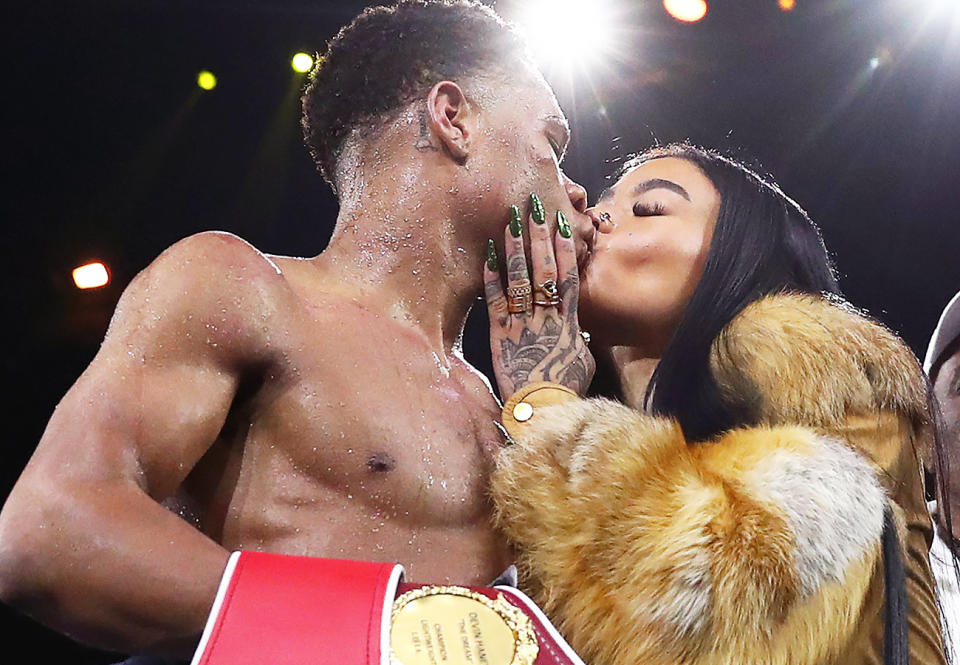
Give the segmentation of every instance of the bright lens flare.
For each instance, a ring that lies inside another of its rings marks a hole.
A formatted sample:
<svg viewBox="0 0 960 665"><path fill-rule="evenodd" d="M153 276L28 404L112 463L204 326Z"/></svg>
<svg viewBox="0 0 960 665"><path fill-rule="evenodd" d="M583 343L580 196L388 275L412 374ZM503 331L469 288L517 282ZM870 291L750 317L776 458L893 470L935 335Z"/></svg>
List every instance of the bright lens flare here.
<svg viewBox="0 0 960 665"><path fill-rule="evenodd" d="M881 67L890 64L893 59L893 53L889 48L883 47L878 49L875 55L869 60L868 65L871 70L876 70Z"/></svg>
<svg viewBox="0 0 960 665"><path fill-rule="evenodd" d="M521 27L536 58L548 69L558 67L588 66L601 60L616 49L616 22L612 15L611 2L600 0L541 0L525 2L523 12L515 20Z"/></svg>
<svg viewBox="0 0 960 665"><path fill-rule="evenodd" d="M217 80L214 74L205 70L199 73L197 77L197 83L200 88L207 91L212 90L217 85Z"/></svg>
<svg viewBox="0 0 960 665"><path fill-rule="evenodd" d="M109 283L109 275L107 270L103 263L97 262L93 262L76 268L72 271L72 275L75 285L80 289L89 289L102 287Z"/></svg>
<svg viewBox="0 0 960 665"><path fill-rule="evenodd" d="M785 12L791 11L795 8L796 4L795 0L779 0L778 2L779 8Z"/></svg>
<svg viewBox="0 0 960 665"><path fill-rule="evenodd" d="M708 8L707 3L703 0L664 0L663 5L667 12L674 18L679 21L686 22L695 22L701 20L707 14Z"/></svg>
<svg viewBox="0 0 960 665"><path fill-rule="evenodd" d="M314 62L312 57L306 53L301 52L294 55L291 62L292 68L299 73L304 73L310 71Z"/></svg>

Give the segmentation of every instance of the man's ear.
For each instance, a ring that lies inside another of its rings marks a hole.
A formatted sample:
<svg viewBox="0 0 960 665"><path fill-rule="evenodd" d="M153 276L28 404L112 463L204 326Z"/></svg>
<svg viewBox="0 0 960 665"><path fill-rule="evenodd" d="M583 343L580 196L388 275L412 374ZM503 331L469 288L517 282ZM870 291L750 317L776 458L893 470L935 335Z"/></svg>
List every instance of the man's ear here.
<svg viewBox="0 0 960 665"><path fill-rule="evenodd" d="M476 114L459 85L450 81L442 81L432 88L427 99L427 108L432 130L444 148L459 162L465 161L469 155L473 134L476 128Z"/></svg>

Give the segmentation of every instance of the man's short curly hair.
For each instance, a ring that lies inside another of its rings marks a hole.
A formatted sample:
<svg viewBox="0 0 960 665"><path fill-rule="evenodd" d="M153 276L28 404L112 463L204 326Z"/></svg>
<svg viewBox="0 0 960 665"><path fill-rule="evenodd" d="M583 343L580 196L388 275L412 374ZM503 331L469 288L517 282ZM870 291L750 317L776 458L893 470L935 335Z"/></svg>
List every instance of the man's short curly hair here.
<svg viewBox="0 0 960 665"><path fill-rule="evenodd" d="M307 145L319 171L334 186L336 164L347 138L353 130L383 119L392 111L398 110L442 80L457 80L490 69L508 70L515 60L524 56L525 46L521 37L489 8L474 0L401 0L394 5L367 8L329 42L327 51L314 68L302 98L302 124Z"/></svg>

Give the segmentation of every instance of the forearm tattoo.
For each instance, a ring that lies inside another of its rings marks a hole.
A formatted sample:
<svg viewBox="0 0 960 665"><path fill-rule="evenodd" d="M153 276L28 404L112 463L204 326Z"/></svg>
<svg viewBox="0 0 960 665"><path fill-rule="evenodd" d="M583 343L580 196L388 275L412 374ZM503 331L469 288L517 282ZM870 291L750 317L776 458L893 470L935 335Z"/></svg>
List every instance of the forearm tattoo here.
<svg viewBox="0 0 960 665"><path fill-rule="evenodd" d="M565 276L558 288L566 304L562 319L554 314L545 318L538 331L531 326L538 325L539 317L525 317L520 320L523 326L518 340L500 339L500 350L501 362L512 391L531 382L546 381L557 382L581 393L586 389L593 372L593 360L577 332L577 271L574 267ZM526 265L523 256L514 256L508 259L507 267L508 277L513 282L527 278ZM495 306L494 313L501 317L501 325L510 318L504 301L501 307ZM486 286L491 293L499 290L499 282L492 282Z"/></svg>
<svg viewBox="0 0 960 665"><path fill-rule="evenodd" d="M534 332L528 328L524 328L518 342L507 339L501 340L501 351L504 364L509 370L509 377L515 388L527 383L530 375L554 350L560 337L561 327L559 323L553 319L547 319L539 333Z"/></svg>
<svg viewBox="0 0 960 665"><path fill-rule="evenodd" d="M572 364L563 371L558 382L562 385L566 386L582 394L586 390L592 370L588 367L588 363L582 358L577 358Z"/></svg>
<svg viewBox="0 0 960 665"><path fill-rule="evenodd" d="M567 294L571 289L575 289L566 300L568 304L564 313L564 321L566 330L571 332L563 342L564 345L556 350L556 354L542 372L545 380L554 381L581 392L586 388L593 371L593 359L588 353L586 358L580 355L582 341L578 334L571 333L578 328L577 321L577 308L578 292L576 291L577 269L573 268L567 274L559 286L560 293ZM560 367L559 376L554 376L555 367Z"/></svg>

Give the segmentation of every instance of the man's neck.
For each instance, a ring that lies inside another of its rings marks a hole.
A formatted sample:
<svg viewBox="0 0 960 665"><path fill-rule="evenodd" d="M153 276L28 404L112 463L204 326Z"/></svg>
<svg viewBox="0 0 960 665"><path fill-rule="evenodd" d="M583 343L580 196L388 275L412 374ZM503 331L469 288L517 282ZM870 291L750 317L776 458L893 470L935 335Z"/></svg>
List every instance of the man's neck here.
<svg viewBox="0 0 960 665"><path fill-rule="evenodd" d="M332 279L360 294L367 306L380 308L395 321L422 330L431 345L447 354L456 351L467 315L482 290L483 243L474 238L476 225L462 218L462 211L454 209L450 198L438 195L438 187L428 188L414 175L394 172L390 176L364 181L361 191L354 191L341 209L329 246L312 261Z"/></svg>

